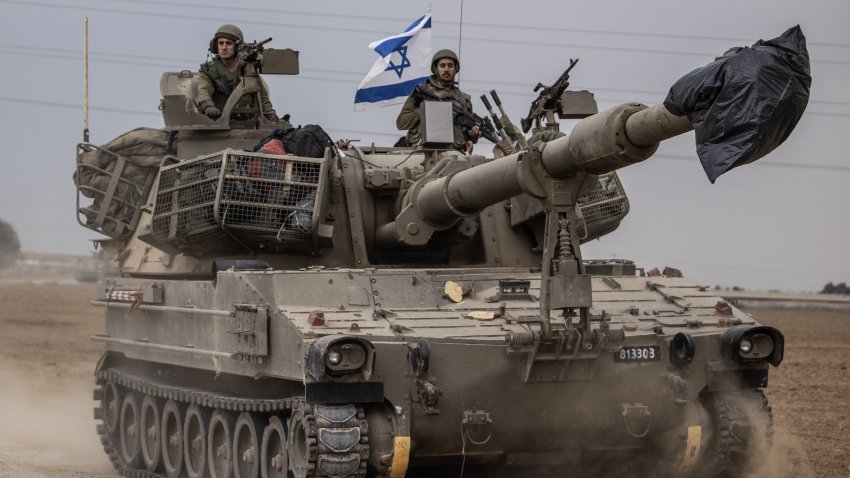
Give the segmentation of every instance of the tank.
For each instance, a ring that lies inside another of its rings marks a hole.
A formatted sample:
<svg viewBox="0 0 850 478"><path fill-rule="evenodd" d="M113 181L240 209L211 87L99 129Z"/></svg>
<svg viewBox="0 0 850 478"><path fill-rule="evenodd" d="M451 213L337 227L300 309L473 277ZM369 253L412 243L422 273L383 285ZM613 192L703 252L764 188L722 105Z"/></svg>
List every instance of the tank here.
<svg viewBox="0 0 850 478"><path fill-rule="evenodd" d="M94 303L104 310L105 329L95 337L106 349L95 370L96 427L108 457L123 476L328 477L479 476L635 472L648 476L743 476L769 445L773 433L771 411L764 394L770 367L780 365L784 351L783 336L673 269L651 275L629 260L582 260L581 243L614 230L629 208L615 171L650 158L661 141L694 129L687 117L674 115L665 107L628 103L584 118L568 135L493 159L441 149L364 147L324 141L321 158L253 151L260 140L282 126L245 112L233 120L234 95L217 122L198 114L193 102L194 74L166 72L161 83L165 130L135 130L104 146L80 143L77 156L78 218L81 224L110 236L100 244L116 261L122 275L105 280ZM276 56L257 48L247 58L246 95L257 91L256 65L266 57L279 59L277 73L297 73L297 54L288 50Z"/></svg>

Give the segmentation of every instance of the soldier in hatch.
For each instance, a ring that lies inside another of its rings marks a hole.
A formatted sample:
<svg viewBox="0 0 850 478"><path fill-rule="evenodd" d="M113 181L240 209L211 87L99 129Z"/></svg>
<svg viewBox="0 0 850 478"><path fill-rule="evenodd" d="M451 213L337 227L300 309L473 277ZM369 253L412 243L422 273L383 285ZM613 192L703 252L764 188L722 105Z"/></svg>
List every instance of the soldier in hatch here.
<svg viewBox="0 0 850 478"><path fill-rule="evenodd" d="M200 66L196 101L201 112L207 116L214 119L220 117L225 104L232 91L239 85L240 79L238 52L239 45L245 41L242 32L236 25L225 24L218 29L210 42L209 51L215 56ZM260 93L263 113L266 118L272 121L280 121L269 99L267 84L261 79L261 89ZM254 95L246 95L236 103L236 108L252 108L255 100Z"/></svg>
<svg viewBox="0 0 850 478"><path fill-rule="evenodd" d="M431 66L432 75L422 84L426 90L439 97L450 101L472 113L472 104L470 96L460 90L455 80L460 67L457 55L452 50L444 49L439 51L433 56ZM396 123L398 130L409 130L402 142L409 146L416 146L422 141L419 129L420 119L420 98L416 96L414 91L407 99L397 119ZM463 152L471 152L480 135L480 129L478 125L468 128L462 125L455 118L454 125L454 148Z"/></svg>

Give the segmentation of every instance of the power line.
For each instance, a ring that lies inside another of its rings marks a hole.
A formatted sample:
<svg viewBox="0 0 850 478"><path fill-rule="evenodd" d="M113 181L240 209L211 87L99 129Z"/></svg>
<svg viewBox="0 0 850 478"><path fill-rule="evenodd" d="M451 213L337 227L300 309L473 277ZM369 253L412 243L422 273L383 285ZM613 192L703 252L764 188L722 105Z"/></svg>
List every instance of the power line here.
<svg viewBox="0 0 850 478"><path fill-rule="evenodd" d="M178 68L178 63L182 65L195 63L196 59L174 58L123 53L95 52L89 52L90 57L103 57L100 61L123 64L135 64L155 66L161 66L167 68ZM75 60L79 59L78 55L82 55L82 50L26 46L6 44L0 44L0 52L27 56L34 55ZM610 91L624 93L632 93L656 96L666 96L667 91L653 90L619 89L591 87L584 85L575 85L576 89L588 89L594 91ZM486 83L490 85L501 85L531 88L531 85L521 82L502 81L491 79L480 80L472 78L464 81L466 83ZM363 72L347 70L310 68L301 70L325 73L350 75L358 77L362 76ZM850 106L850 102L834 100L810 100L809 104L816 104ZM155 60L148 64L149 62L126 60L129 59ZM512 94L523 94L518 91ZM56 54L61 51L64 55ZM535 95L530 91L528 95ZM121 59L112 59L116 57Z"/></svg>
<svg viewBox="0 0 850 478"><path fill-rule="evenodd" d="M192 60L169 58L165 58L140 55L94 52L90 54L90 59L107 63L132 65L137 66L153 66L177 70ZM0 44L0 53L15 54L29 56L41 56L72 60L78 60L77 55L82 51L67 49L58 49ZM350 83L348 79L310 75L303 73L314 72L336 74L355 75L359 78L360 72L329 69L317 69L302 69L302 73L297 78L313 80L346 83ZM472 78L465 81L467 83L486 84L488 88L494 84L518 87L530 86L520 82L497 81L489 79L479 80ZM598 88L588 88L594 91L606 91L622 93L627 93L631 92L644 95L663 96L667 93L660 91L634 90L625 90ZM819 115L841 117L850 117L850 113L811 111L806 112L810 115ZM809 100L810 104L850 106L850 102ZM634 101L634 99L608 98L601 97L596 100L620 103ZM535 94L510 91L505 91L501 94L526 97ZM169 62L153 62L143 61L148 59L157 60L165 60Z"/></svg>
<svg viewBox="0 0 850 478"><path fill-rule="evenodd" d="M690 51L679 51L617 47L609 47L596 45L562 44L527 40L477 37L467 37L471 41L477 41L515 45L525 45L551 47L563 47L626 52L697 56L701 57L714 56L716 52L709 53ZM42 2L15 0L0 0L0 3L71 9L112 13L162 17L161 13L115 9L99 7L83 7ZM287 27L314 30L316 26L292 23L251 20L238 20L242 23L280 27ZM181 18L190 20L217 21L235 21L231 18L202 17L195 15L172 14L167 15L172 18ZM344 27L334 27L334 31L375 34L375 30ZM832 60L811 60L812 63L819 63L845 65L850 65L850 61ZM454 37L446 35L435 35L436 38L454 39ZM609 32L613 34L632 34L626 33ZM501 28L513 28L506 25ZM301 13L305 15L312 15L309 13Z"/></svg>
<svg viewBox="0 0 850 478"><path fill-rule="evenodd" d="M499 30L507 28L519 30L528 30L536 32L569 32L606 35L625 35L654 38L688 39L743 43L748 43L751 39L697 35L690 35L667 33L582 29L566 27L547 27L511 24L510 25L468 21L464 24L473 27L480 27ZM350 14L352 13L339 14L328 12L317 13L294 10L255 8L240 6L238 10L265 14L274 13L288 15L298 15L319 17L323 19L328 18L355 19L400 22L409 22L409 18L383 16ZM113 3L128 3L133 5L144 4L162 6L197 8L199 7L226 10L229 14L233 9L232 5L217 5L149 0L112 0ZM846 48L850 48L850 44L822 42L808 42L808 46L822 46ZM32 2L8 0L3 0L0 3L19 3L28 4ZM451 24L460 23L450 20L441 20L440 23Z"/></svg>
<svg viewBox="0 0 850 478"><path fill-rule="evenodd" d="M67 103L50 101L18 98L13 98L2 96L0 96L0 101L27 104L33 104L43 106L58 107L78 109L82 109L82 104ZM100 107L95 106L89 108L94 110L119 113L152 115L161 116L159 112L105 107Z"/></svg>

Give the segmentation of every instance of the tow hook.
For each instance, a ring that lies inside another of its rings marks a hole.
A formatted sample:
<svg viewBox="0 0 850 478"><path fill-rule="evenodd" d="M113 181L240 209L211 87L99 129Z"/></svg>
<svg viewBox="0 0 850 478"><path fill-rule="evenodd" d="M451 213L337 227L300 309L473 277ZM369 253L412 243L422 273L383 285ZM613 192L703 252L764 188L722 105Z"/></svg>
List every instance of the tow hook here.
<svg viewBox="0 0 850 478"><path fill-rule="evenodd" d="M492 434L491 425L493 421L490 417L488 411L468 410L463 412L462 427L464 435L464 439L475 445L485 445L491 438Z"/></svg>

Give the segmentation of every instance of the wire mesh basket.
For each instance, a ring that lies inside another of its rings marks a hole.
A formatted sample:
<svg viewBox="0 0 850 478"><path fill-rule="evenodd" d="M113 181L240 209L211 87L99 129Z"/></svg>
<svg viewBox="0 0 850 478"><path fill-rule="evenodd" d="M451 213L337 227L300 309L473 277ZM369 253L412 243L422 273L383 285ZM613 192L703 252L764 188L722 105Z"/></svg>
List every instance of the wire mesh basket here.
<svg viewBox="0 0 850 478"><path fill-rule="evenodd" d="M144 167L134 163L126 157L101 147L88 143L77 144L76 160L77 167L74 176L77 192L76 208L78 222L83 226L101 233L109 237L123 239L133 233L138 222L156 173L156 167Z"/></svg>
<svg viewBox="0 0 850 478"><path fill-rule="evenodd" d="M162 167L151 226L151 233L158 240L194 257L222 256L252 252L269 252L303 254L315 253L318 249L317 227L318 209L325 185L325 159L320 159L262 154L228 149L218 153Z"/></svg>
<svg viewBox="0 0 850 478"><path fill-rule="evenodd" d="M602 236L616 229L621 221L627 214L629 210L629 204L628 199L616 172L610 172L599 176L596 186L589 192L578 199L578 204L586 225L587 233L583 241L588 241Z"/></svg>

